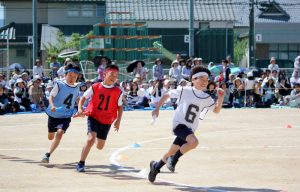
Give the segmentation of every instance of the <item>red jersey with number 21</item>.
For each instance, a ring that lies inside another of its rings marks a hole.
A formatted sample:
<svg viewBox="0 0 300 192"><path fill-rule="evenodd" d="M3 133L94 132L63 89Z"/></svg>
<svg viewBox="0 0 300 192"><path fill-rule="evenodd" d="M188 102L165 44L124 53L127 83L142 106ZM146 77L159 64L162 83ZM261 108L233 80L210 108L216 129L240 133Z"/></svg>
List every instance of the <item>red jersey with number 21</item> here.
<svg viewBox="0 0 300 192"><path fill-rule="evenodd" d="M117 117L118 105L118 101L120 96L122 92L120 88L118 87L107 88L102 85L102 83L97 83L92 85L93 93L93 94L87 108L86 107L85 113L87 116L91 116L92 117L98 121L103 124L112 124Z"/></svg>

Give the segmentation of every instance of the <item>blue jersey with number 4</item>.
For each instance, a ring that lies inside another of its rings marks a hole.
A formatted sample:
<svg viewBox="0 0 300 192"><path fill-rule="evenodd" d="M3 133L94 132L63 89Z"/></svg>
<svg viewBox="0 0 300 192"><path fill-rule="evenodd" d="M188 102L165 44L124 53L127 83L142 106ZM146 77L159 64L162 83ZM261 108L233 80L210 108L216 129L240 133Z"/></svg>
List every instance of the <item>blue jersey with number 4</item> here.
<svg viewBox="0 0 300 192"><path fill-rule="evenodd" d="M59 89L57 94L53 99L54 106L56 107L56 111L55 112L51 112L51 109L50 104L48 107L46 111L47 115L48 115L54 118L67 118L72 117L75 112L75 108L74 108L76 100L79 95L79 90L78 86L74 87L72 87L66 84L65 82L61 81L56 81L58 88Z"/></svg>

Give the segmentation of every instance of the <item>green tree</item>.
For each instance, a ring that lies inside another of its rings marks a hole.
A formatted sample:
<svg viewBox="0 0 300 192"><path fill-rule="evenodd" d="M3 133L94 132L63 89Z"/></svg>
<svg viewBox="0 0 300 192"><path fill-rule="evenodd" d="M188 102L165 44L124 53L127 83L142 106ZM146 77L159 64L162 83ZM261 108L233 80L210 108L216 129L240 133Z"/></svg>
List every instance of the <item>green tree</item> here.
<svg viewBox="0 0 300 192"><path fill-rule="evenodd" d="M234 43L234 63L239 64L245 55L246 51L248 47L248 39L246 38L240 38L236 35L235 34Z"/></svg>

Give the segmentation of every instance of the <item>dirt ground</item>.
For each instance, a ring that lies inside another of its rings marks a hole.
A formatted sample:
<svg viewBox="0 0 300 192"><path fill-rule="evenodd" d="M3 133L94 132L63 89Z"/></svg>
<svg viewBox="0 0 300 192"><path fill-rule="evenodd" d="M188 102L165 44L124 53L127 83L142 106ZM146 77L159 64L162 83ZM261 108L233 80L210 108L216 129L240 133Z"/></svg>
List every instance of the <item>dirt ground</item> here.
<svg viewBox="0 0 300 192"><path fill-rule="evenodd" d="M173 111L162 111L156 123L152 126L150 111L135 111L125 112L119 133L111 130L104 150L100 151L93 147L86 162L86 173L77 173L74 168L80 157L81 150L86 140L86 118L80 118L72 119L71 125L58 148L51 157L49 165L40 163L42 155L48 151L51 143L47 138L47 116L43 114L25 114L0 116L0 191L10 192L20 191L24 192L57 191L61 192L66 191L78 192L86 191L125 192L184 191L215 192L236 191L274 192L279 191L300 192L300 113L299 109L223 109L220 114L208 113L196 133L200 143L198 148L182 157L177 165L175 173L170 173L165 166L153 185L146 179L149 169L149 161L154 160L159 160L175 138L171 133L171 124Z"/></svg>

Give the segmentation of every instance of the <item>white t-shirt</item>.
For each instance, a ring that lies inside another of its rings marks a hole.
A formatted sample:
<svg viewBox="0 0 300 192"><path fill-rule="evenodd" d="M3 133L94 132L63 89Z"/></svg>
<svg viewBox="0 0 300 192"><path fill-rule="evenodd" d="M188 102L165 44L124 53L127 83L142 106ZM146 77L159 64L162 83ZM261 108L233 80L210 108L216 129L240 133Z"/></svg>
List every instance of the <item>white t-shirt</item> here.
<svg viewBox="0 0 300 192"><path fill-rule="evenodd" d="M198 127L200 120L203 119L208 110L213 110L215 106L215 102L211 97L210 95L200 90L198 90L193 87L185 87L182 89L174 89L170 90L167 94L169 94L170 98L176 98L178 103L178 105L175 111L175 113L173 117L173 129L175 129L178 124L183 124L192 129L193 133Z"/></svg>
<svg viewBox="0 0 300 192"><path fill-rule="evenodd" d="M255 80L251 80L247 79L245 81L245 90L253 90L254 88Z"/></svg>

